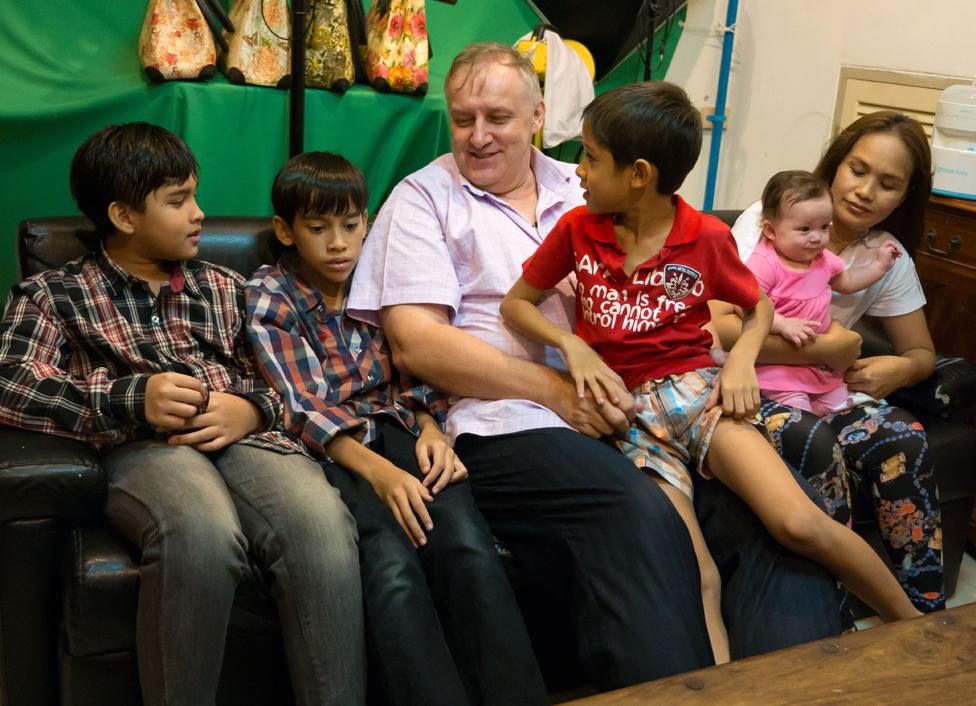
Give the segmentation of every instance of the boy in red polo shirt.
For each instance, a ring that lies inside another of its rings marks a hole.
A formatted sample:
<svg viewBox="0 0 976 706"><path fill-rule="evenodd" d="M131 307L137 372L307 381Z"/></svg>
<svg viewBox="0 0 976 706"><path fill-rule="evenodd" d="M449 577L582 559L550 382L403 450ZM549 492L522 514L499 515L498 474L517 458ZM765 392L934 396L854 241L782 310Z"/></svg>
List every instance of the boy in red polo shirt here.
<svg viewBox="0 0 976 706"><path fill-rule="evenodd" d="M719 574L702 537L691 502L692 484L687 468L692 463L703 476L718 478L747 502L781 545L823 564L887 621L919 615L879 557L854 532L830 519L803 491L772 447L747 419L756 412L760 399L754 364L772 320L772 306L738 256L733 238L725 224L692 208L674 193L697 160L701 143L700 115L681 88L663 81L628 85L602 94L584 111L583 134L584 158L577 170L587 204L566 213L524 267L523 274L502 302L501 313L510 325L532 339L561 348L581 398L588 390L598 402L617 401L629 389L640 411L621 449L641 467L649 468L686 523L699 561L706 618L716 662L728 661L728 642L721 618ZM710 356L711 335L701 329L709 320L709 299L728 301L743 309L743 332L720 372ZM577 275L576 335L546 320L534 304L572 271Z"/></svg>

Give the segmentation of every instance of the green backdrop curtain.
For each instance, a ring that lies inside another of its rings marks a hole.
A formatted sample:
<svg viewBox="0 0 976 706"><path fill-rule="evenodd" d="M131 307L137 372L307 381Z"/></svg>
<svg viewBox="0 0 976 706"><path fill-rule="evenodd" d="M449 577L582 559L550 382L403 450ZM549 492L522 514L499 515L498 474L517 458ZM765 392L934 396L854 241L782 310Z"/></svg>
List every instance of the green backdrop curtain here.
<svg viewBox="0 0 976 706"><path fill-rule="evenodd" d="M14 241L16 224L24 218L78 213L69 194L68 176L70 157L86 136L108 124L139 120L160 124L185 137L202 165L198 200L206 213L213 215L270 215L269 191L272 178L287 156L288 93L274 88L230 85L221 74L207 83L175 82L153 85L144 78L138 58L138 38L146 6L142 0L54 0L49 2L10 0L0 3L0 293L5 293L16 278ZM307 89L305 148L339 151L364 170L370 188L373 211L400 179L449 149L449 134L442 88L443 78L453 56L469 42L492 40L510 44L537 24L538 16L524 0L459 0L455 6L430 0L427 4L428 26L434 51L430 74L430 92L424 98L376 93L371 87L356 85L342 96L318 89ZM633 59L610 74L604 84L614 85L641 78ZM665 62L655 67L654 77L663 77L674 46L670 41Z"/></svg>

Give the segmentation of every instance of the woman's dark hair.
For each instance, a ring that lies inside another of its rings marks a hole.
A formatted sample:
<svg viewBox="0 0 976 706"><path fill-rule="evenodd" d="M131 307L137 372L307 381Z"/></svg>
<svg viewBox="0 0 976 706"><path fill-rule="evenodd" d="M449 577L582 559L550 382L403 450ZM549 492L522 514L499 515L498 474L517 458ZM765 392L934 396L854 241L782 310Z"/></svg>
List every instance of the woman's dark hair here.
<svg viewBox="0 0 976 706"><path fill-rule="evenodd" d="M368 204L368 194L366 180L361 171L341 155L322 151L302 153L291 158L277 174L272 187L272 201L275 214L292 226L296 217L310 215L341 215L365 212Z"/></svg>
<svg viewBox="0 0 976 706"><path fill-rule="evenodd" d="M701 116L681 87L663 80L630 84L610 90L600 95L586 107L582 115L595 139L609 149L618 167L629 166L639 159L644 159L654 165L658 172L657 191L661 194L670 195L677 191L698 159L702 140Z"/></svg>
<svg viewBox="0 0 976 706"><path fill-rule="evenodd" d="M829 187L823 179L809 172L801 170L780 171L770 178L762 193L762 214L763 218L773 221L780 217L784 206L790 206L795 203L806 201L824 196L830 197Z"/></svg>
<svg viewBox="0 0 976 706"><path fill-rule="evenodd" d="M879 111L861 117L852 123L833 139L813 173L831 185L839 167L858 141L868 134L889 133L899 137L912 159L912 168L903 201L876 227L892 234L903 245L910 255L914 255L922 236L924 211L932 189L932 174L931 153L927 139L920 123L914 119L895 111Z"/></svg>
<svg viewBox="0 0 976 706"><path fill-rule="evenodd" d="M162 187L182 183L198 175L199 166L191 150L181 138L162 127L142 122L133 122L104 128L87 138L74 154L70 170L70 184L71 192L80 210L93 222L99 235L111 233L114 228L108 216L108 206L114 202L120 202L140 213L144 211L146 198L152 192Z"/></svg>

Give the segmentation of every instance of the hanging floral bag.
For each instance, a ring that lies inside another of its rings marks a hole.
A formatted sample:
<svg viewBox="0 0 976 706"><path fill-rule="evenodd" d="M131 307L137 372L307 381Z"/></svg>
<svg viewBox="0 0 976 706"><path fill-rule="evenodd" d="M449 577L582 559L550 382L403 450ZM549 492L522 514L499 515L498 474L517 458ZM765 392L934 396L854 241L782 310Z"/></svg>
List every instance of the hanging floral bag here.
<svg viewBox="0 0 976 706"><path fill-rule="evenodd" d="M424 94L428 91L428 75L430 48L426 22L426 0L374 0L366 18L367 36L367 46L364 61L367 79L379 91Z"/></svg>
<svg viewBox="0 0 976 706"><path fill-rule="evenodd" d="M198 3L194 0L150 0L140 36L139 45L140 60L149 79L155 81L174 79L209 79L216 73L216 49L210 29Z"/></svg>
<svg viewBox="0 0 976 706"><path fill-rule="evenodd" d="M290 83L290 54L289 50L290 16L286 0L235 0L229 12L235 31L224 34L228 44L228 51L221 52L220 61L221 67L231 83L269 86L287 88Z"/></svg>
<svg viewBox="0 0 976 706"><path fill-rule="evenodd" d="M346 90L357 78L361 71L358 53L365 36L363 12L360 0L309 0L310 17L306 40L306 55L305 78L307 86L324 88L341 92Z"/></svg>

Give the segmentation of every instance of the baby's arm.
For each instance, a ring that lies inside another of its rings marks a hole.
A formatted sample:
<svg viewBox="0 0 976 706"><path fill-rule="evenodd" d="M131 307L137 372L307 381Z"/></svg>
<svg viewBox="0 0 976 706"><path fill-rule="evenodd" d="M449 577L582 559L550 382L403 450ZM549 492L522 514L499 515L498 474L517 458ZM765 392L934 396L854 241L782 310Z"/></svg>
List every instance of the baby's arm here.
<svg viewBox="0 0 976 706"><path fill-rule="evenodd" d="M840 272L830 280L830 285L833 290L843 294L850 294L864 289L871 286L879 280L893 267L896 260L902 253L893 241L887 240L879 247L877 256L875 261L868 265L854 268Z"/></svg>
<svg viewBox="0 0 976 706"><path fill-rule="evenodd" d="M599 405L607 398L615 405L620 401L616 389L627 389L622 380L589 345L576 335L563 329L550 321L539 311L536 305L543 292L533 287L520 277L501 302L500 313L507 324L534 341L557 347L562 351L571 375L576 384L578 396L583 399L587 385Z"/></svg>
<svg viewBox="0 0 976 706"><path fill-rule="evenodd" d="M809 320L782 316L775 312L769 333L777 335L797 346L801 346L816 339L816 328L819 322L815 320Z"/></svg>

